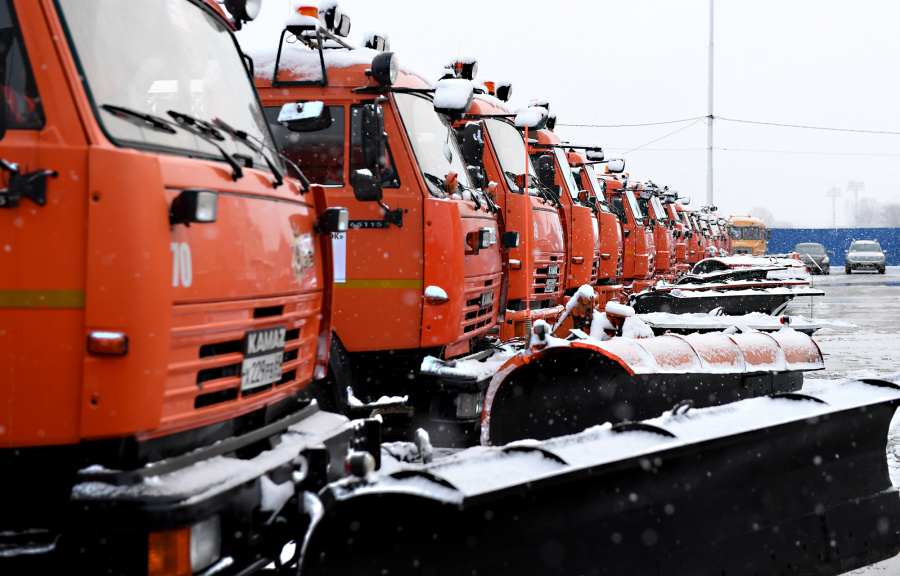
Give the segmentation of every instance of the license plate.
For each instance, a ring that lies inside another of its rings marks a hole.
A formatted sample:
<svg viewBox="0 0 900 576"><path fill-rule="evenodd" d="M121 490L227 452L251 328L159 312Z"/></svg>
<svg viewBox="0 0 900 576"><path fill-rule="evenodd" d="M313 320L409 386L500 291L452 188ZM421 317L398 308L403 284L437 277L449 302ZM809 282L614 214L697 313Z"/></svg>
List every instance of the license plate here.
<svg viewBox="0 0 900 576"><path fill-rule="evenodd" d="M550 265L548 268L548 275L553 276L555 276L559 274L559 269L558 265Z"/></svg>
<svg viewBox="0 0 900 576"><path fill-rule="evenodd" d="M545 286L544 291L546 293L550 293L555 291L557 283L557 279L548 279Z"/></svg>
<svg viewBox="0 0 900 576"><path fill-rule="evenodd" d="M241 390L248 390L279 381L283 375L281 371L285 342L286 326L262 329L247 332L244 342L244 357L241 370Z"/></svg>
<svg viewBox="0 0 900 576"><path fill-rule="evenodd" d="M492 302L492 292L487 292L481 295L480 307L483 308L489 306Z"/></svg>

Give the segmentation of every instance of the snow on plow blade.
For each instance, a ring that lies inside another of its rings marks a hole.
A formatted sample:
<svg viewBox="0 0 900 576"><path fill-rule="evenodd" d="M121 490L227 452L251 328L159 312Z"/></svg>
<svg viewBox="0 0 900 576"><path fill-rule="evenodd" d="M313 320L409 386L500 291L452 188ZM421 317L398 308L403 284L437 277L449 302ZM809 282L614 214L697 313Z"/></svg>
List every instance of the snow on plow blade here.
<svg viewBox="0 0 900 576"><path fill-rule="evenodd" d="M889 482L885 450L889 424L900 399L896 385L849 382L812 397L756 398L725 406L694 410L624 427L598 426L575 435L503 447L477 447L429 465L412 465L329 487L320 494L324 512L306 535L301 574L760 574L837 574L895 555L900 549L900 498Z"/></svg>
<svg viewBox="0 0 900 576"><path fill-rule="evenodd" d="M814 341L800 332L784 330L774 333L668 335L643 339L617 338L602 342L590 339L575 341L516 356L509 360L493 379L487 391L482 421L481 444L502 444L525 438L543 439L577 432L593 425L654 417L684 401L691 401L695 407L711 406L767 394L800 390L803 382L802 372L824 368L822 355Z"/></svg>

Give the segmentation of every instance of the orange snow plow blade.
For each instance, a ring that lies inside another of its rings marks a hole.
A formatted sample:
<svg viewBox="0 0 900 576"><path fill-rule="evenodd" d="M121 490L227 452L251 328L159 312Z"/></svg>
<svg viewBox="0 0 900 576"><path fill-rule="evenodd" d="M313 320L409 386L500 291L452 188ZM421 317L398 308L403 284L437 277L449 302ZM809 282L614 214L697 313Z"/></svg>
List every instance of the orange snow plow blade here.
<svg viewBox="0 0 900 576"><path fill-rule="evenodd" d="M797 391L803 386L802 372L825 368L821 351L812 339L800 332L783 330L772 334L765 333L668 335L645 339L615 338L603 342L592 339L572 341L553 339L548 347L518 353L500 369L488 388L482 418L481 443L496 445L527 438L543 439L577 432L596 424L634 420L657 416L681 403L699 407L718 405L761 395Z"/></svg>

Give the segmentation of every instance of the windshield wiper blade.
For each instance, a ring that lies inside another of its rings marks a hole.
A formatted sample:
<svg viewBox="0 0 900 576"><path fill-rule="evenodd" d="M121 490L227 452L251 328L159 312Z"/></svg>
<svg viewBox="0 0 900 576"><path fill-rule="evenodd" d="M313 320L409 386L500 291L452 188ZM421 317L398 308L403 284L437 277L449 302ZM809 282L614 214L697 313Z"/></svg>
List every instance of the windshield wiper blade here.
<svg viewBox="0 0 900 576"><path fill-rule="evenodd" d="M241 142L246 146L258 154L261 155L275 178L274 188L280 187L283 183L283 174L263 151L263 146L252 141L250 135L243 131L233 128L222 119L217 117L212 121L215 126L229 134L235 139Z"/></svg>
<svg viewBox="0 0 900 576"><path fill-rule="evenodd" d="M217 148L225 161L229 164L233 171L232 175L232 179L236 181L243 176L243 170L234 157L222 148L216 140L224 141L224 137L220 134L216 128L207 122L169 109L167 113L177 120L176 125L189 132L197 136L202 138Z"/></svg>
<svg viewBox="0 0 900 576"><path fill-rule="evenodd" d="M123 107L108 104L104 104L99 107L105 110L120 118L132 121L140 126L156 129L156 130L176 135L177 131L170 126L168 121L160 117L154 115Z"/></svg>

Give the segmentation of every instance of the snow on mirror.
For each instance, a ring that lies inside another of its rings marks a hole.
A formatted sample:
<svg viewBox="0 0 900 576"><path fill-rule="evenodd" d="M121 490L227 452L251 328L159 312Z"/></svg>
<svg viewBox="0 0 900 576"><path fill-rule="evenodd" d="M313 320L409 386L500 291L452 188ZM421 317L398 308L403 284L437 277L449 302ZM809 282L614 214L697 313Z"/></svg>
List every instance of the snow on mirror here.
<svg viewBox="0 0 900 576"><path fill-rule="evenodd" d="M620 173L624 171L625 165L625 158L611 158L608 163L608 168L610 173Z"/></svg>
<svg viewBox="0 0 900 576"><path fill-rule="evenodd" d="M520 109L516 115L514 123L517 128L541 129L545 127L549 118L547 109L539 106Z"/></svg>
<svg viewBox="0 0 900 576"><path fill-rule="evenodd" d="M457 115L462 116L470 109L473 101L474 89L474 84L469 80L452 78L438 81L435 86L434 101L434 107L437 112L452 116Z"/></svg>

